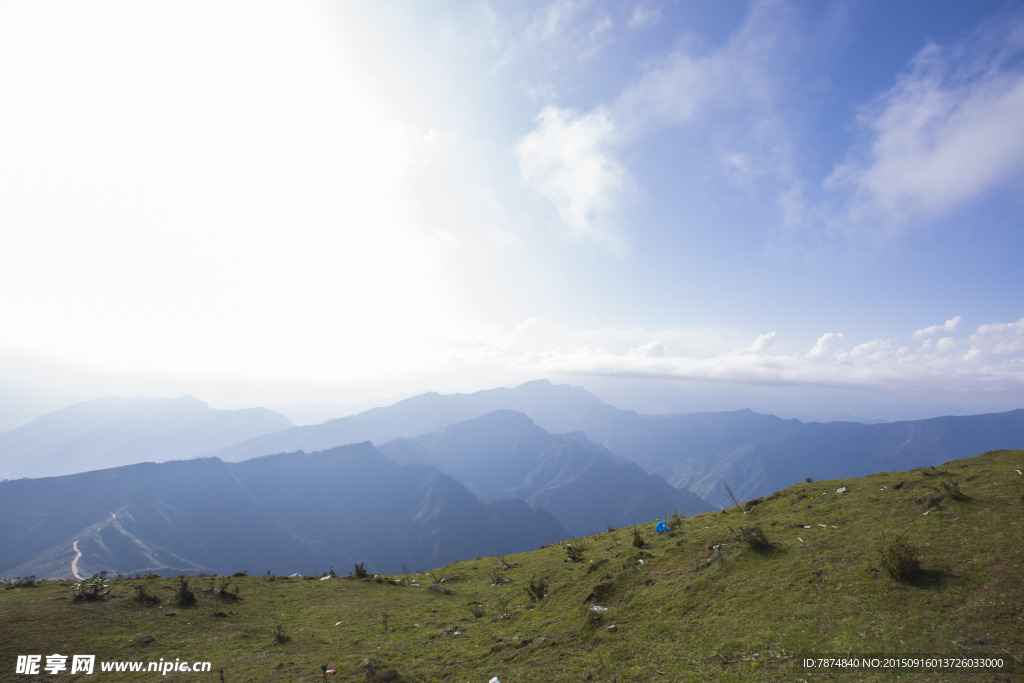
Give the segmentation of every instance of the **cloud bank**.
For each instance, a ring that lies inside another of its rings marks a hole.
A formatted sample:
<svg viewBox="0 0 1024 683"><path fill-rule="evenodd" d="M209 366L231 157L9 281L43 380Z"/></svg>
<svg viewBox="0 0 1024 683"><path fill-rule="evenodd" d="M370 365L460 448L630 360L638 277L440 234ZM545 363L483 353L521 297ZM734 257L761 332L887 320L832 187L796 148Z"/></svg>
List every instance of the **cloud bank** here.
<svg viewBox="0 0 1024 683"><path fill-rule="evenodd" d="M458 353L464 362L484 364L499 363L538 375L590 375L724 381L771 385L792 385L948 393L1008 393L1024 395L1024 318L1015 322L982 324L968 335L952 336L962 318L958 316L943 324L910 333L906 339L876 339L844 344L846 334L826 332L803 352L771 352L777 342L776 332L765 333L747 344L723 331L575 329L532 318L509 330L493 330L486 342L460 343ZM933 339L941 331L951 335Z"/></svg>

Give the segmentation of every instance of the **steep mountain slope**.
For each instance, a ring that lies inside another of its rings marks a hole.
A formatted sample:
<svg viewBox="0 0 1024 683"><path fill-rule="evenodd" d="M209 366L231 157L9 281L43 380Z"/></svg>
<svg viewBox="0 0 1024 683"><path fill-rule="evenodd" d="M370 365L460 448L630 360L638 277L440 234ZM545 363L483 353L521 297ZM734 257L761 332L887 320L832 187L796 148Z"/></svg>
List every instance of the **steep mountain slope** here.
<svg viewBox="0 0 1024 683"><path fill-rule="evenodd" d="M72 559L82 577L104 569L117 573L235 572L240 570L313 573L361 562L378 571L398 572L403 566L422 567L487 553L515 552L567 537L568 533L551 515L519 501L485 506L457 482L426 465L404 467L384 457L368 442L317 453L282 454L231 465L209 458L155 464L148 463L61 477L0 482L0 576L70 576Z"/></svg>
<svg viewBox="0 0 1024 683"><path fill-rule="evenodd" d="M56 476L140 462L188 458L238 442L291 427L291 423L278 413L262 408L239 410L217 410L190 396L173 399L106 397L76 404L40 417L30 423L0 435L0 478Z"/></svg>
<svg viewBox="0 0 1024 683"><path fill-rule="evenodd" d="M380 446L383 453L401 462L428 462L449 473L486 499L511 495L549 511L574 535L593 533L609 525L617 527L667 517L677 510L685 516L711 510L709 505L691 493L674 488L659 476L650 475L634 464L617 457L587 440L582 434L552 435L538 426L524 414L509 410L500 410L409 440L398 440Z"/></svg>

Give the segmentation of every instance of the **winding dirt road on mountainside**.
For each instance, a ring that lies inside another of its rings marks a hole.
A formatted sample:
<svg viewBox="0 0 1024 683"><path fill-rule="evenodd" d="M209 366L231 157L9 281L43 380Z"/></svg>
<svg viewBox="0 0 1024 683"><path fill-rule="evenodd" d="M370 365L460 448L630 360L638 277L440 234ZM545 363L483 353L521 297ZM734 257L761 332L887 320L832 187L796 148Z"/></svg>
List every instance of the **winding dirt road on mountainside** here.
<svg viewBox="0 0 1024 683"><path fill-rule="evenodd" d="M80 576L78 572L78 560L82 557L82 553L78 548L78 542L77 540L72 543L72 549L75 555L71 561L70 566L71 572L73 577L78 580L82 580L84 577ZM109 520L106 520L105 524L108 524L116 518L116 514L111 512Z"/></svg>

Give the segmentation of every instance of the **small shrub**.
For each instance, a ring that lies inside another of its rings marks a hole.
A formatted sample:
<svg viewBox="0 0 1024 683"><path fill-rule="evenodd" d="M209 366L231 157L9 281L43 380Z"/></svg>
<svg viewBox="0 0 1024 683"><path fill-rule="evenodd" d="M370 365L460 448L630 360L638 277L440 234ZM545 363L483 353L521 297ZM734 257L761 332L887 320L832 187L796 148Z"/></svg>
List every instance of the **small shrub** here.
<svg viewBox="0 0 1024 683"><path fill-rule="evenodd" d="M287 633L283 625L279 624L277 627L275 635L275 639L277 643L282 644L289 642L292 640L291 636L287 634Z"/></svg>
<svg viewBox="0 0 1024 683"><path fill-rule="evenodd" d="M498 608L499 618L503 620L511 619L515 617L515 613L509 608L510 598L505 598L498 601Z"/></svg>
<svg viewBox="0 0 1024 683"><path fill-rule="evenodd" d="M194 593L190 588L188 579L183 575L179 575L179 585L176 592L177 598L177 604L182 607L187 607L195 605L197 601Z"/></svg>
<svg viewBox="0 0 1024 683"><path fill-rule="evenodd" d="M645 540L638 529L635 528L633 538L632 545L637 548L646 548L647 546Z"/></svg>
<svg viewBox="0 0 1024 683"><path fill-rule="evenodd" d="M498 564L498 568L503 571L506 571L516 567L517 564L509 561L503 556L497 556Z"/></svg>
<svg viewBox="0 0 1024 683"><path fill-rule="evenodd" d="M19 588L25 588L36 587L39 585L34 574L26 577L19 577L16 579L9 585L4 588L8 590Z"/></svg>
<svg viewBox="0 0 1024 683"><path fill-rule="evenodd" d="M897 581L905 581L910 579L920 571L920 562L918 558L918 550L905 536L899 533L883 536L882 544L878 550L880 562L891 578Z"/></svg>
<svg viewBox="0 0 1024 683"><path fill-rule="evenodd" d="M683 520L677 508L673 513L669 522L670 527L673 533L679 528L680 530Z"/></svg>
<svg viewBox="0 0 1024 683"><path fill-rule="evenodd" d="M240 586L235 586L231 590L231 579L227 577L221 581L222 582L216 594L218 599L224 601L235 602L239 600Z"/></svg>
<svg viewBox="0 0 1024 683"><path fill-rule="evenodd" d="M760 527L742 527L738 533L738 538L746 543L753 550L759 553L763 553L772 549L772 545Z"/></svg>
<svg viewBox="0 0 1024 683"><path fill-rule="evenodd" d="M160 602L160 598L149 592L151 584L149 583L135 585L134 587L136 594L133 599L139 603L148 606L154 606Z"/></svg>
<svg viewBox="0 0 1024 683"><path fill-rule="evenodd" d="M953 478L948 476L946 480L941 482L941 486L946 492L949 497L954 500L961 501L969 500L969 496L961 492L958 482L952 479Z"/></svg>
<svg viewBox="0 0 1024 683"><path fill-rule="evenodd" d="M536 580L532 576L529 581L528 585L524 586L524 589L530 597L532 602L537 602L543 599L547 592L547 586L543 577Z"/></svg>
<svg viewBox="0 0 1024 683"><path fill-rule="evenodd" d="M573 562L582 562L584 558L583 554L588 548L586 542L581 539L575 539L575 540L566 544L565 549L569 560Z"/></svg>
<svg viewBox="0 0 1024 683"><path fill-rule="evenodd" d="M358 578L368 578L368 573L365 568L365 562L354 563L354 575Z"/></svg>
<svg viewBox="0 0 1024 683"><path fill-rule="evenodd" d="M105 570L98 574L94 574L91 578L82 580L72 585L73 599L76 602L87 601L98 601L105 600L109 594L111 589L106 580L107 573Z"/></svg>
<svg viewBox="0 0 1024 683"><path fill-rule="evenodd" d="M478 618L482 618L485 614L485 609L483 603L478 602L474 601L468 601L467 606L469 610L473 617Z"/></svg>

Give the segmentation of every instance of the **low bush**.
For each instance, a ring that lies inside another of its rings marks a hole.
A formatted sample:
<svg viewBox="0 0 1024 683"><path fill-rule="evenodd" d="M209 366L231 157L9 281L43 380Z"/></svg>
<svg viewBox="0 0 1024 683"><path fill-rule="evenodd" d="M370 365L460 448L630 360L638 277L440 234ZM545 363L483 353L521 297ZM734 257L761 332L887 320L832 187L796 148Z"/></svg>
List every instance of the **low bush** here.
<svg viewBox="0 0 1024 683"><path fill-rule="evenodd" d="M742 527L737 534L738 539L743 541L753 550L759 553L763 553L772 549L772 545L761 528L756 527Z"/></svg>
<svg viewBox="0 0 1024 683"><path fill-rule="evenodd" d="M109 584L106 579L108 572L104 571L99 574L95 574L91 578L82 580L72 585L73 599L76 602L87 601L96 601L105 600L109 594L111 589Z"/></svg>
<svg viewBox="0 0 1024 683"><path fill-rule="evenodd" d="M467 606L472 616L476 618L480 618L484 616L486 612L483 603L473 600L467 601Z"/></svg>
<svg viewBox="0 0 1024 683"><path fill-rule="evenodd" d="M582 562L584 558L583 554L588 548L586 542L581 539L575 539L564 546L569 560L573 562Z"/></svg>
<svg viewBox="0 0 1024 683"><path fill-rule="evenodd" d="M136 594L133 599L139 603L148 606L153 606L160 603L160 598L154 595L150 591L151 583L147 582L147 583L135 585L134 588Z"/></svg>
<svg viewBox="0 0 1024 683"><path fill-rule="evenodd" d="M536 579L532 576L529 581L528 585L524 586L524 589L530 597L532 602L537 602L543 599L547 592L547 586L543 577Z"/></svg>
<svg viewBox="0 0 1024 683"><path fill-rule="evenodd" d="M196 604L197 600L194 593L190 588L188 579L183 575L179 575L179 585L176 592L177 600L177 604L182 607L194 606Z"/></svg>
<svg viewBox="0 0 1024 683"><path fill-rule="evenodd" d="M879 558L883 569L896 581L906 581L914 577L920 571L920 564L917 548L903 535L899 533L885 534L878 549Z"/></svg>
<svg viewBox="0 0 1024 683"><path fill-rule="evenodd" d="M231 587L231 579L227 577L221 581L221 583L219 588L216 593L218 600L230 602L236 602L240 600L240 586Z"/></svg>

